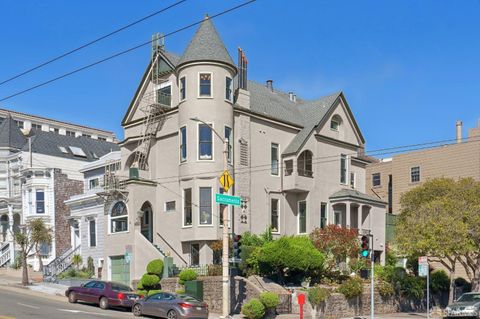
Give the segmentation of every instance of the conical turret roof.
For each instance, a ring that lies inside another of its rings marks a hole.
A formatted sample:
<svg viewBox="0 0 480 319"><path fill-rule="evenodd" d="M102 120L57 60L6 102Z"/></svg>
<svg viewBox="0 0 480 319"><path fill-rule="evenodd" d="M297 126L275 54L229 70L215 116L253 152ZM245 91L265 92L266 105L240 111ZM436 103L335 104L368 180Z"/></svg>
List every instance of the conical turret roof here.
<svg viewBox="0 0 480 319"><path fill-rule="evenodd" d="M178 66L186 63L204 61L211 61L224 63L233 66L235 69L235 65L218 33L210 19L206 16L184 52L178 64Z"/></svg>
<svg viewBox="0 0 480 319"><path fill-rule="evenodd" d="M27 141L25 137L22 133L13 119L9 114L4 120L0 126L0 147L20 149L24 146Z"/></svg>

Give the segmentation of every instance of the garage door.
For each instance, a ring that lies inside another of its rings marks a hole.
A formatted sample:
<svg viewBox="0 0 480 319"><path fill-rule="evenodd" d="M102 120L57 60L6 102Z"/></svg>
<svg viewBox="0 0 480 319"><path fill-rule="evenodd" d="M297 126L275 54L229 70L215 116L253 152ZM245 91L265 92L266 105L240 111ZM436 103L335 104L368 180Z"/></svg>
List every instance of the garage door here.
<svg viewBox="0 0 480 319"><path fill-rule="evenodd" d="M117 282L126 283L124 284L130 285L130 265L125 262L125 258L122 254L121 256L112 256L110 257L111 265L111 280Z"/></svg>

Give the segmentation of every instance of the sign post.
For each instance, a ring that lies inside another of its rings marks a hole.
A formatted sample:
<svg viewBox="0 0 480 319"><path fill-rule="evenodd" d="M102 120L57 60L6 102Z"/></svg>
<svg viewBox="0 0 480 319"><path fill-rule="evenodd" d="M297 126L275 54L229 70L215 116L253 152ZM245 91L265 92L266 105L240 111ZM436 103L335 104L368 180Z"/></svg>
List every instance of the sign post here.
<svg viewBox="0 0 480 319"><path fill-rule="evenodd" d="M300 294L297 296L299 307L300 305L300 319L303 319L303 307L305 303L305 294Z"/></svg>
<svg viewBox="0 0 480 319"><path fill-rule="evenodd" d="M426 277L427 293L427 319L431 318L430 317L430 298L429 279L430 281L429 274L429 270L428 257L426 256L422 256L418 258L418 272L420 277Z"/></svg>

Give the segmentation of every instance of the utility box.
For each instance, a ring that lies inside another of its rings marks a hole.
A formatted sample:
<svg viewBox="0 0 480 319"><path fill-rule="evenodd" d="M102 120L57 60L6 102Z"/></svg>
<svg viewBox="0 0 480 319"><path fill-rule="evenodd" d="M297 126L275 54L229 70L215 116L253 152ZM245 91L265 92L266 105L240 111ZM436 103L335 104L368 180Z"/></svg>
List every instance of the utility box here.
<svg viewBox="0 0 480 319"><path fill-rule="evenodd" d="M139 177L139 169L135 167L131 167L129 170L129 178L132 179L138 179Z"/></svg>
<svg viewBox="0 0 480 319"><path fill-rule="evenodd" d="M193 280L195 281L186 281L185 284L185 294L193 297L201 301L203 301L203 281Z"/></svg>

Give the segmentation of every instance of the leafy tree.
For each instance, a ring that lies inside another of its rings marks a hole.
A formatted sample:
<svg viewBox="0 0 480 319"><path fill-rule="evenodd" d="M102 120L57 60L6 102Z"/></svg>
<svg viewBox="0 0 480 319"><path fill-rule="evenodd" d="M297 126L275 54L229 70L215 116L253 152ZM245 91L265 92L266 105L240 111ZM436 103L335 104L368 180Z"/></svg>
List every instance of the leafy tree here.
<svg viewBox="0 0 480 319"><path fill-rule="evenodd" d="M431 257L430 259L440 262L450 273L450 293L449 300L453 301L453 291L455 267L458 262L463 265L468 277L474 284L474 289L479 290L480 270L480 183L469 178L456 181L446 178L439 178L430 180L419 186L407 192L402 196L400 201L402 209L397 225L396 233L398 245L402 252L412 256L425 255Z"/></svg>

